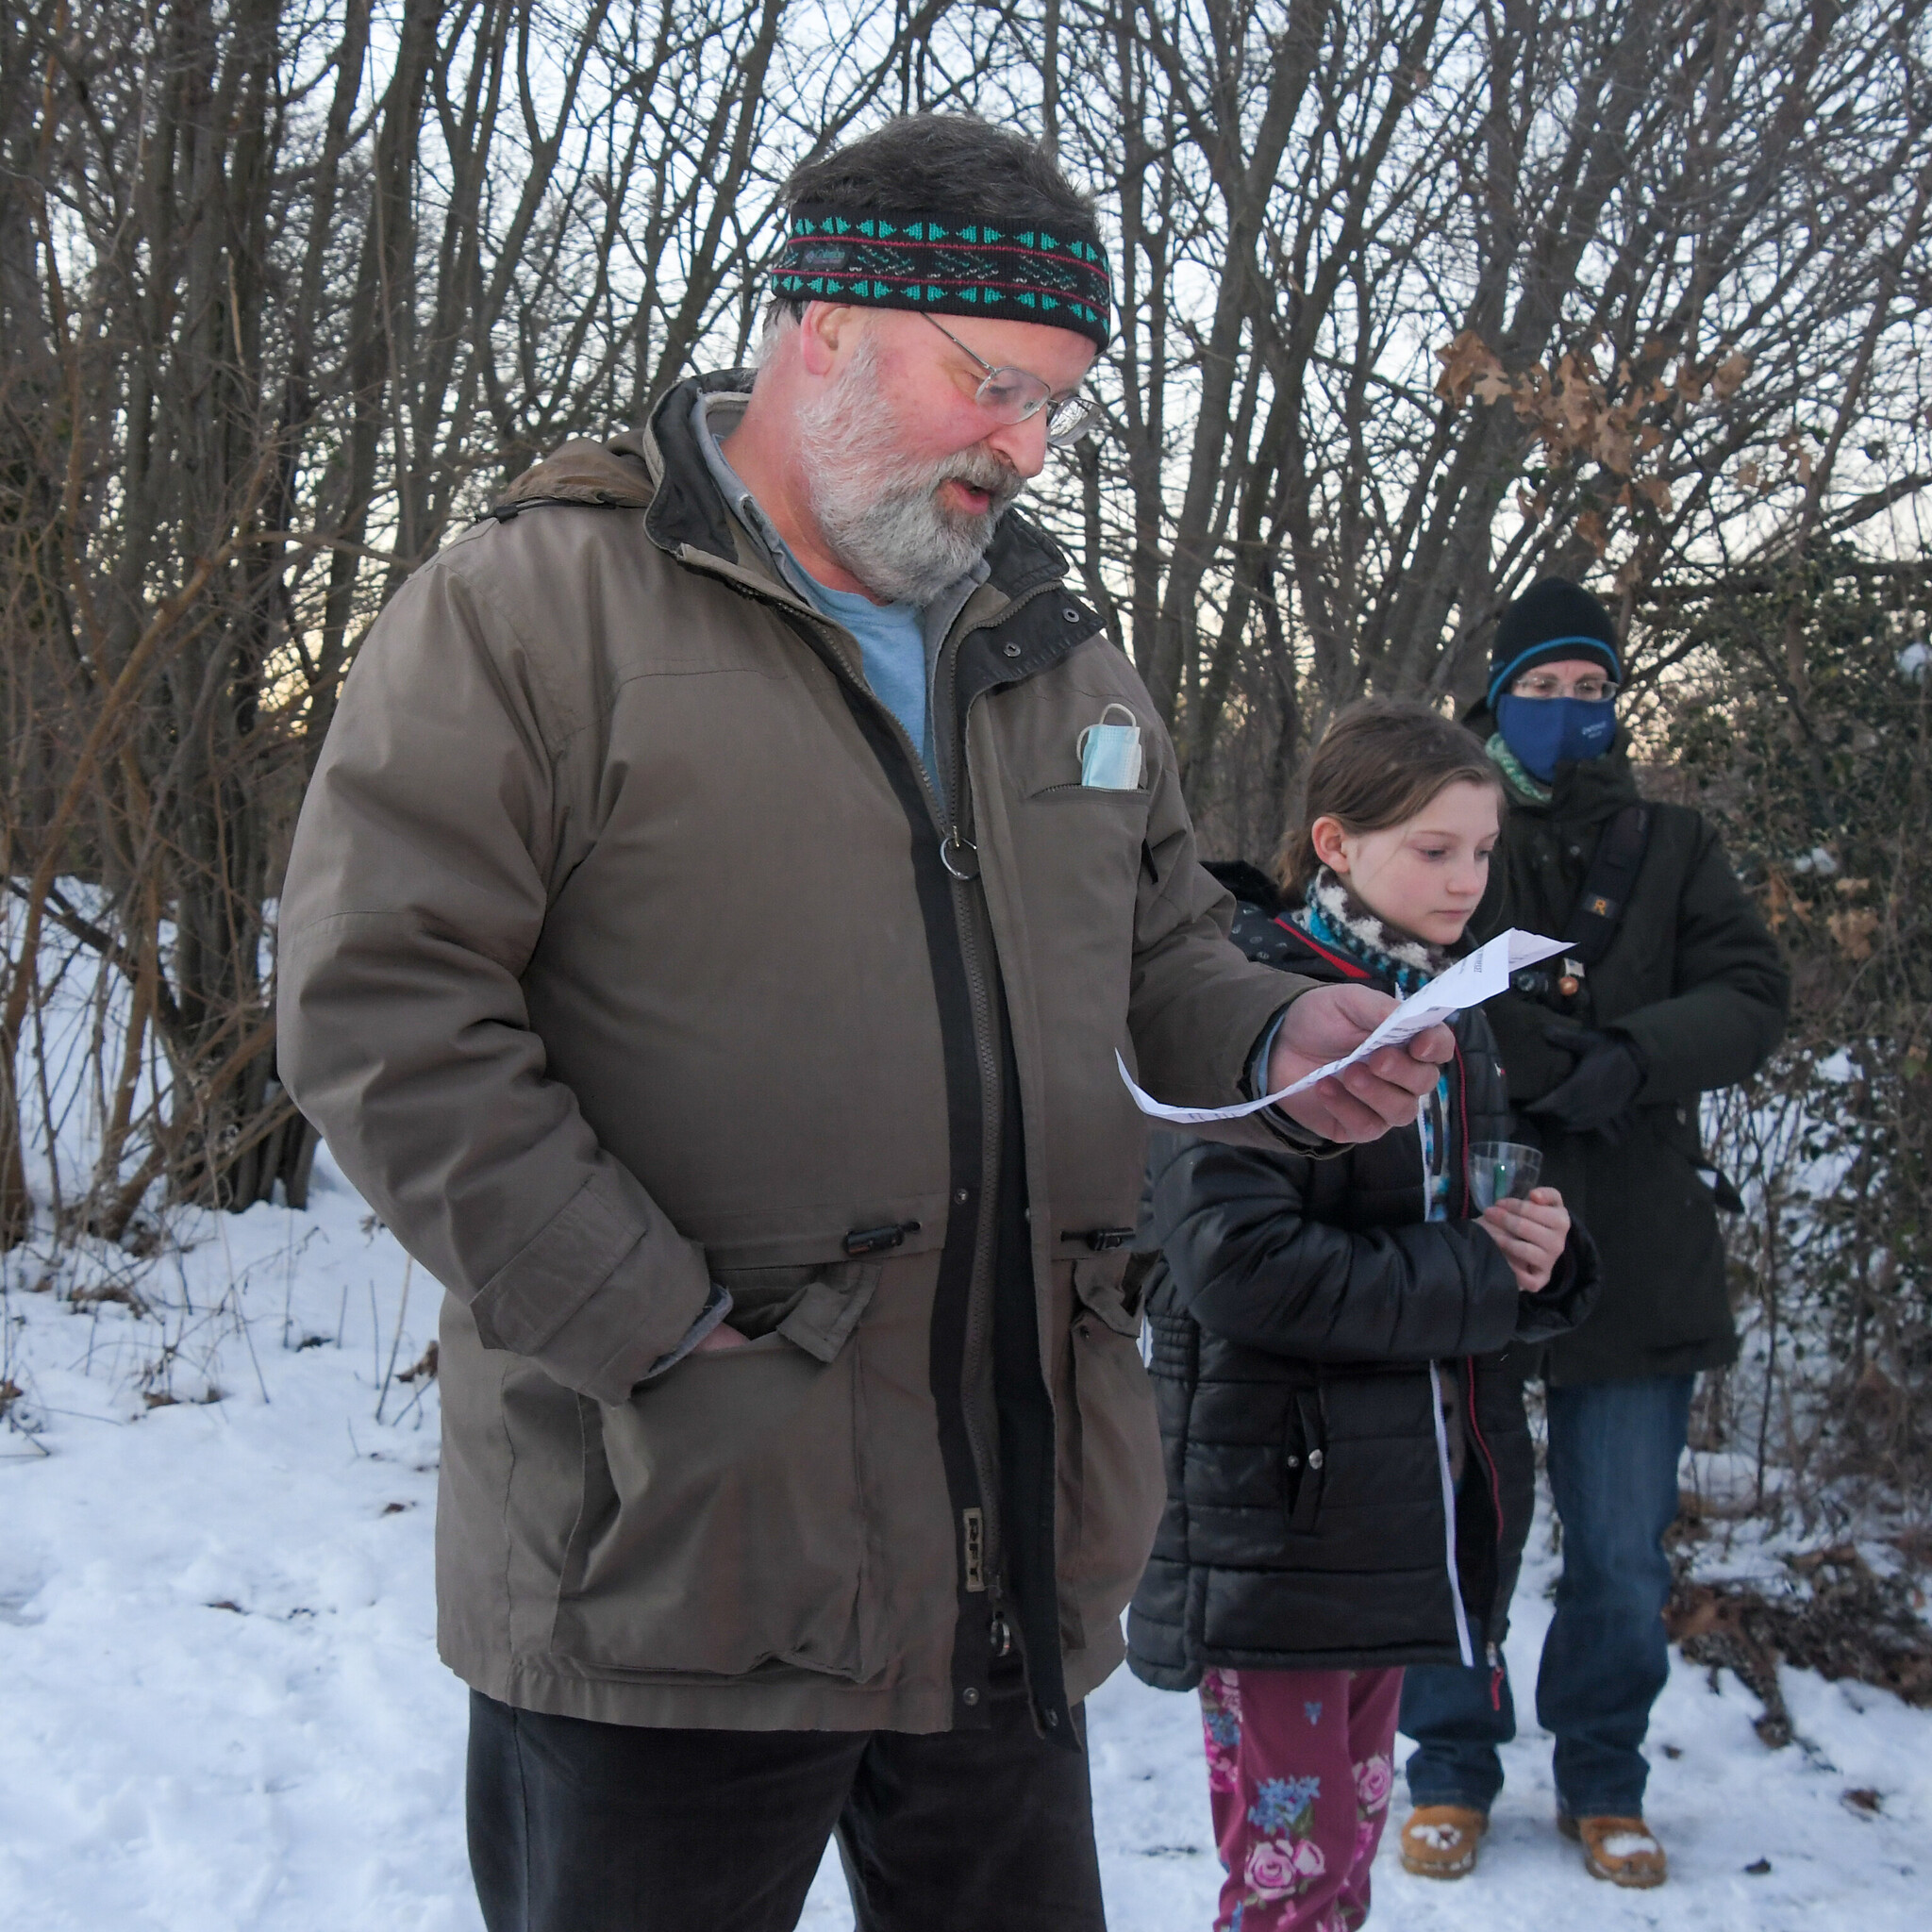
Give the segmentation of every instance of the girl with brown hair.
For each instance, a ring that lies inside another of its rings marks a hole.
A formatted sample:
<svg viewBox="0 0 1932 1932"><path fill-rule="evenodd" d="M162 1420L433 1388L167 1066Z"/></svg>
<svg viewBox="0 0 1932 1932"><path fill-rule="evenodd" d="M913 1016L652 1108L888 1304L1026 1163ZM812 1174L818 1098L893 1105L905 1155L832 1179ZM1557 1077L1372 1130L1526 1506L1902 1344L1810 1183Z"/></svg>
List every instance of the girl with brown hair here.
<svg viewBox="0 0 1932 1932"><path fill-rule="evenodd" d="M1386 1818L1403 1666L1496 1658L1532 1503L1532 1458L1518 1382L1502 1366L1504 1349L1574 1326L1594 1293L1594 1252L1552 1189L1478 1208L1470 1147L1510 1139L1506 1091L1487 1023L1476 1009L1456 1019L1457 1053L1410 1127L1326 1159L1160 1136L1151 1160L1152 1230L1161 1248L1147 1296L1170 1498L1151 1563L1129 1613L1130 1663L1145 1681L1202 1695L1212 1812L1224 1868L1219 1932L1333 1932L1367 1918L1370 1865ZM1409 994L1446 968L1485 890L1503 802L1495 770L1468 734L1424 706L1374 700L1340 715L1310 759L1305 813L1283 847L1280 893L1247 867L1235 935L1251 956L1302 974Z"/></svg>

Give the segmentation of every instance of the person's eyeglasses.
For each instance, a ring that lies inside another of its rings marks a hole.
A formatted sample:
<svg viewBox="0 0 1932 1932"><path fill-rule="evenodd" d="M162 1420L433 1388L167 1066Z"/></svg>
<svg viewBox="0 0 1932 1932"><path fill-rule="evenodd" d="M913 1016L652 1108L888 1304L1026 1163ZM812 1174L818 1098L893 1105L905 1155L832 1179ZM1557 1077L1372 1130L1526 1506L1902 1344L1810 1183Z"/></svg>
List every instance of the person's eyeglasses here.
<svg viewBox="0 0 1932 1932"><path fill-rule="evenodd" d="M1100 427L1104 417L1097 402L1079 392L1057 398L1051 386L1041 376L1022 370L991 365L929 315L923 317L986 374L974 391L974 402L1003 424L1026 423L1044 409L1047 413L1047 442L1055 448L1069 448L1083 437Z"/></svg>
<svg viewBox="0 0 1932 1932"><path fill-rule="evenodd" d="M1510 686L1512 694L1534 699L1551 699L1570 697L1585 702L1597 702L1615 697L1620 688L1616 682L1603 675L1584 675L1566 684L1564 679L1550 671L1531 671L1518 677Z"/></svg>

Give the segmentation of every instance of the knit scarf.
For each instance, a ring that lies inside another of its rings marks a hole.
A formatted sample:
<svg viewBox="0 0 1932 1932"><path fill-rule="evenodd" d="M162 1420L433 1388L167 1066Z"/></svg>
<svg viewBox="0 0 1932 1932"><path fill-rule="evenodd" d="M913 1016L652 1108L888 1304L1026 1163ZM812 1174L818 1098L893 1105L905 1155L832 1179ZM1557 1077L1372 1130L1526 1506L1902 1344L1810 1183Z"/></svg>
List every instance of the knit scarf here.
<svg viewBox="0 0 1932 1932"><path fill-rule="evenodd" d="M1291 915L1292 922L1316 939L1393 984L1405 997L1416 992L1445 970L1451 962L1448 952L1402 932L1365 907L1329 868L1323 867L1309 885L1304 906Z"/></svg>
<svg viewBox="0 0 1932 1932"><path fill-rule="evenodd" d="M1553 796L1553 788L1543 785L1528 773L1510 748L1501 733L1497 732L1489 739L1485 747L1487 755L1502 772L1510 788L1528 803L1548 804Z"/></svg>
<svg viewBox="0 0 1932 1932"><path fill-rule="evenodd" d="M1366 908L1330 870L1324 866L1308 887L1305 904L1290 915L1291 922L1323 944L1357 961L1408 997L1428 984L1451 964L1449 952L1404 933ZM1449 1158L1450 1127L1449 1082L1446 1068L1433 1090L1418 1106L1417 1124L1421 1141L1424 1220L1434 1221L1447 1217L1450 1192Z"/></svg>

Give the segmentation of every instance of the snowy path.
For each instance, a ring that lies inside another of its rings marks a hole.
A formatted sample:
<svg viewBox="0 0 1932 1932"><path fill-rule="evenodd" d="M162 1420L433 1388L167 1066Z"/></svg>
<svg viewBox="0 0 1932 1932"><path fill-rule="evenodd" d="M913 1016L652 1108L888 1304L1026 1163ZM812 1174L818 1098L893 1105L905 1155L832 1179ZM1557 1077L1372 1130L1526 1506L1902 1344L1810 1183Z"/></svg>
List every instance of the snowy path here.
<svg viewBox="0 0 1932 1932"><path fill-rule="evenodd" d="M31 1288L39 1271L20 1254L6 1259L11 1366L48 1453L0 1428L0 1924L54 1932L476 1932L460 1832L463 1692L433 1657L430 1560L434 1407L391 1385L377 1424L377 1394L391 1354L405 1367L433 1333L434 1291L418 1277L399 1324L403 1258L325 1161L313 1216L271 1210L191 1224L198 1244L136 1286L158 1310L144 1318L111 1301L81 1313ZM1551 1827L1546 1744L1519 1742L1477 1878L1445 1886L1407 1879L1385 1849L1374 1923L1406 1932L1551 1922L1783 1932L1846 1924L1875 1932L1924 1924L1924 1872L1932 1869L1932 1719L1884 1693L1788 1672L1787 1693L1804 1745L1768 1753L1750 1729L1757 1704L1729 1678L1713 1697L1699 1670L1679 1668L1658 1711L1653 1806L1677 1874L1665 1891L1627 1895L1589 1880ZM1149 1692L1122 1672L1092 1703L1096 1811L1114 1932L1206 1932L1217 1887L1192 1700ZM1532 1684L1549 1562L1539 1556L1526 1580L1510 1651L1519 1685ZM135 1383L170 1342L177 1394L219 1385L223 1400L145 1409ZM803 1924L818 1932L851 1925L835 1866L816 1885ZM1842 1802L1858 1787L1881 1794L1876 1818Z"/></svg>

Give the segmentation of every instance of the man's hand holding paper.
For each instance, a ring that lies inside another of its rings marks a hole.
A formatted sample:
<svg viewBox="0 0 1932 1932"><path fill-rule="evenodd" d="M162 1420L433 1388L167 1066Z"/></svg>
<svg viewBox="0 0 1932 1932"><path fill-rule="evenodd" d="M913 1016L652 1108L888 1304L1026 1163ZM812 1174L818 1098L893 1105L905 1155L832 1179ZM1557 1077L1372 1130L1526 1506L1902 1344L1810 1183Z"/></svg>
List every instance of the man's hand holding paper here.
<svg viewBox="0 0 1932 1932"><path fill-rule="evenodd" d="M1513 972L1562 951L1566 942L1511 929L1491 941L1402 1003L1364 986L1324 986L1304 994L1290 1006L1271 1052L1267 1094L1255 1101L1224 1108L1170 1108L1155 1100L1133 1082L1123 1059L1120 1069L1140 1108L1153 1117L1189 1125L1236 1118L1273 1104L1302 1126L1341 1143L1369 1141L1414 1118L1416 1100L1430 1090L1455 1048L1445 1018L1506 991Z"/></svg>
<svg viewBox="0 0 1932 1932"><path fill-rule="evenodd" d="M1364 986L1336 985L1314 988L1289 1007L1274 1042L1268 1068L1268 1091L1278 1094L1340 1061L1342 1068L1276 1102L1281 1111L1302 1126L1331 1141L1344 1143L1374 1141L1394 1126L1414 1123L1418 1097L1435 1086L1439 1066L1451 1058L1455 1043L1446 1024L1434 1024L1403 1042L1381 1046L1363 1058L1349 1059L1399 1008L1394 998Z"/></svg>

